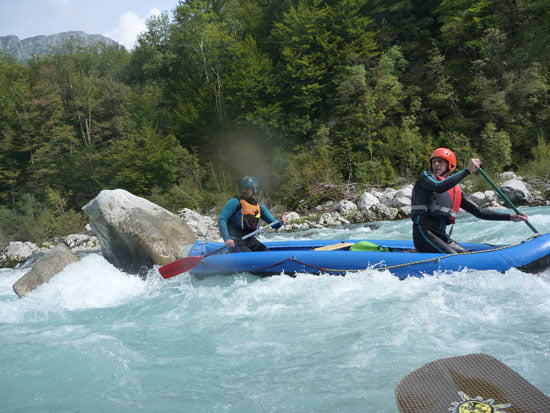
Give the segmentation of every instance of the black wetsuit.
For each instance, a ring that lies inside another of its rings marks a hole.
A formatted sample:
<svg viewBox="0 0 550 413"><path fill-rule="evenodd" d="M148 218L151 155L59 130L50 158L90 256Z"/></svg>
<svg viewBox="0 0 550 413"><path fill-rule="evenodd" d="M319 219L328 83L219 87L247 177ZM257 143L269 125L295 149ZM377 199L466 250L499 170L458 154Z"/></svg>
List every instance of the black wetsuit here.
<svg viewBox="0 0 550 413"><path fill-rule="evenodd" d="M450 238L446 233L446 226L454 221L451 216L431 211L429 207L431 200L437 195L448 191L469 175L469 170L464 170L441 181L436 180L430 172L424 172L419 176L413 188L412 201L413 209L411 215L413 222L413 239L416 250L420 252L428 252L449 253L466 252L465 248ZM510 220L510 214L497 212L487 209L481 208L462 194L460 208L479 218L487 220ZM428 210L415 210L414 205L426 205Z"/></svg>

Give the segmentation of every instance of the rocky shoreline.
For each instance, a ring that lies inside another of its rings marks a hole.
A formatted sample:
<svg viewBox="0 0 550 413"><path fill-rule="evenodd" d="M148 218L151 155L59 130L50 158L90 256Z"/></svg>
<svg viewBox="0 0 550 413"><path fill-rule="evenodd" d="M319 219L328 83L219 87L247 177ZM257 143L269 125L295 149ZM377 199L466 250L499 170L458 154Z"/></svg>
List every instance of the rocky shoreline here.
<svg viewBox="0 0 550 413"><path fill-rule="evenodd" d="M25 268L33 265L36 258L48 255L60 245L65 247L63 251L75 256L95 252L102 253L113 265L133 273L140 273L139 269L169 262L179 257L177 250L185 240L191 243L196 239L221 241L217 226L217 216L206 216L186 208L172 214L156 205L122 190L104 191L83 208L90 217L90 224L83 233L73 234L58 238L52 243L40 246L30 242L9 242L0 252L0 267ZM294 211L284 212L288 224L278 231L295 231L406 218L410 216L412 183L397 189L370 190L348 199L327 202L302 215ZM539 191L532 189L526 180L507 171L498 177L502 191L518 206L533 206L550 205L550 201ZM471 193L468 197L482 207L501 207L503 203L493 191ZM119 235L114 232L111 220L123 222L125 227ZM110 194L102 213L99 199L102 193ZM178 225L174 220L182 222L183 230L176 237L169 239ZM120 201L122 214L118 219L111 209ZM141 255L135 256L134 249L143 250ZM155 233L152 240L148 238L150 231ZM172 220L172 224L166 226L166 220ZM466 182L464 191L468 192L468 182ZM124 240L125 233L133 234ZM550 185L545 184L547 194ZM159 213L163 218L157 220ZM158 227L163 227L159 233Z"/></svg>

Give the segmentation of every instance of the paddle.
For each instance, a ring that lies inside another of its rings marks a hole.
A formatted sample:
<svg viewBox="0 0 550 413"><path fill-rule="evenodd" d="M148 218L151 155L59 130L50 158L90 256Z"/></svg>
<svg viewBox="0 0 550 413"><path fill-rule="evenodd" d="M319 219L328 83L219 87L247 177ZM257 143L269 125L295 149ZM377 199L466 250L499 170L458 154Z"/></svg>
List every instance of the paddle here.
<svg viewBox="0 0 550 413"><path fill-rule="evenodd" d="M520 215L521 213L505 194L502 191L488 176L482 168L478 168L478 170L481 174L493 188L506 203L513 209L516 214ZM525 221L525 222L533 232L538 233L538 232L529 221Z"/></svg>
<svg viewBox="0 0 550 413"><path fill-rule="evenodd" d="M218 253L226 248L225 245L203 256L190 256L179 259L173 262L160 267L159 272L163 278L167 279L190 270L199 264L204 259L210 256ZM262 227L253 232L248 234L242 238L243 240L252 237L277 224L281 221L275 221L270 224Z"/></svg>
<svg viewBox="0 0 550 413"><path fill-rule="evenodd" d="M327 245L325 246L313 248L314 251L330 251L347 248L355 244L354 242L349 243L343 242L339 242L339 243Z"/></svg>
<svg viewBox="0 0 550 413"><path fill-rule="evenodd" d="M490 355L484 354L472 354L468 355L437 360L427 364L414 371L402 379L394 390L400 413L485 412L503 413L550 412L550 399L543 393L506 365Z"/></svg>

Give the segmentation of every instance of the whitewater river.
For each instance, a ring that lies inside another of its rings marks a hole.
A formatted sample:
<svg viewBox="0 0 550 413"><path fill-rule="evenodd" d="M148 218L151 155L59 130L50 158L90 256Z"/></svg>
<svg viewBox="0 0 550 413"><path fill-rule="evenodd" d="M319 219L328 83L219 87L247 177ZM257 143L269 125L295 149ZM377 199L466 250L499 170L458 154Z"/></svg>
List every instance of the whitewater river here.
<svg viewBox="0 0 550 413"><path fill-rule="evenodd" d="M12 292L12 284L25 273L21 270L0 269L0 411L5 412L280 412L397 412L393 390L400 379L418 367L437 359L473 353L489 353L509 366L550 396L550 270L537 276L512 270L504 274L490 271L468 271L400 281L389 273L368 270L344 277L302 275L261 278L247 274L198 279L186 274L165 281L152 269L147 282L117 270L97 254L90 254L21 300ZM409 239L411 235L410 220L373 224L297 233L270 233L260 238L266 240L325 238ZM461 216L452 236L458 240L508 244L527 238L533 232L523 223L481 221L469 216ZM550 233L550 207L525 209L538 231Z"/></svg>

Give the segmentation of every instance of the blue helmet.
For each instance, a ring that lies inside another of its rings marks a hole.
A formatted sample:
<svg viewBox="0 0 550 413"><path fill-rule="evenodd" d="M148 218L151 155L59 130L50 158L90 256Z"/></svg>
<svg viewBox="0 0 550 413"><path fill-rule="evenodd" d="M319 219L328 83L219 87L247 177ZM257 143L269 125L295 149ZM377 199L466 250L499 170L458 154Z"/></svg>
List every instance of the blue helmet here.
<svg viewBox="0 0 550 413"><path fill-rule="evenodd" d="M252 188L254 190L253 191L254 196L257 192L259 188L259 184L258 179L252 176L244 176L239 182L239 188L248 187Z"/></svg>

